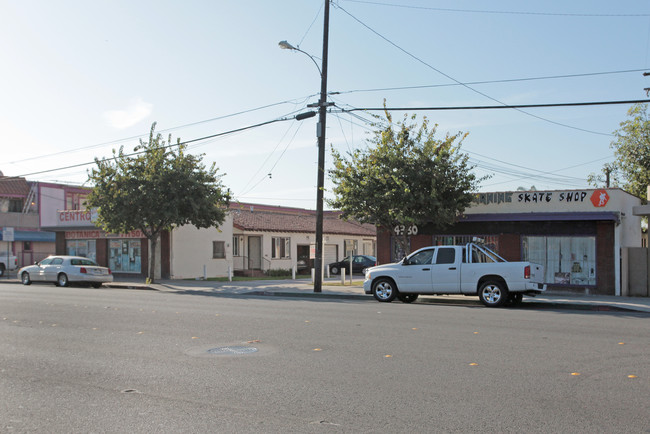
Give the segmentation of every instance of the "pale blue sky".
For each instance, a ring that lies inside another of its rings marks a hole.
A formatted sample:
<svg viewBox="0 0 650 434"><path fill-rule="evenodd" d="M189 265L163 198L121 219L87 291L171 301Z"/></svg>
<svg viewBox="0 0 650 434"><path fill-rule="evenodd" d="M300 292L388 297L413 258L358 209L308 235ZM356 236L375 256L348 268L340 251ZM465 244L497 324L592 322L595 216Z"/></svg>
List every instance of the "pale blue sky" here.
<svg viewBox="0 0 650 434"><path fill-rule="evenodd" d="M151 123L183 140L190 140L288 116L317 101L321 83L317 69L305 55L277 48L284 39L316 57L322 56L323 0L143 1L0 0L2 63L0 70L0 130L3 140L0 169L4 174L42 181L85 183L87 166L37 174L36 172L90 162L96 157L111 156L111 149L123 145L128 152L148 133ZM649 68L650 30L650 2L637 0L532 1L335 0L331 6L328 88L337 107L380 107L384 98L393 107L426 107L511 104L526 104L645 99L650 77L643 77L641 69ZM610 135L626 117L627 105L589 107L526 109L536 118L514 110L417 112L439 125L438 133L470 132L462 149L470 155L478 175L493 174L482 186L481 191L504 191L534 185L541 190L586 188L586 176L613 158ZM315 208L316 184L316 117L301 122L287 121L191 145L192 153L204 153L206 164L215 161L237 201ZM327 143L342 151L367 146L369 113L328 114ZM611 74L460 86L464 83L624 71L640 71ZM417 89L374 90L425 85L452 85Z"/></svg>

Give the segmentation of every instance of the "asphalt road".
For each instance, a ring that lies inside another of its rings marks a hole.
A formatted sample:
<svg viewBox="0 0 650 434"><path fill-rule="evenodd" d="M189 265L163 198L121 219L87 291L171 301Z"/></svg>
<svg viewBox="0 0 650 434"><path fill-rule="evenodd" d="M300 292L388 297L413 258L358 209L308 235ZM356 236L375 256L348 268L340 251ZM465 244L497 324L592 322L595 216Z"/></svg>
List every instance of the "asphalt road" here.
<svg viewBox="0 0 650 434"><path fill-rule="evenodd" d="M0 286L0 432L186 432L565 432L650 433L650 315L641 313L529 309L489 309L474 305L378 303L374 301L174 294L145 290L58 288L51 285L5 285ZM208 351L225 351L227 346L231 354L213 354Z"/></svg>

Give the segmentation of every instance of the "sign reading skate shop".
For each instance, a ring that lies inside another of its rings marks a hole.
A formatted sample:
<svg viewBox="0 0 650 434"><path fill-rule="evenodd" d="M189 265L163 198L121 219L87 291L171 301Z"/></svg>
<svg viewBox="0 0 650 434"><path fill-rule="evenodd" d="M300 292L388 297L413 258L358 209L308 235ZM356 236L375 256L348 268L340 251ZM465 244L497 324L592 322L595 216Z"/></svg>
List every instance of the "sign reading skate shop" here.
<svg viewBox="0 0 650 434"><path fill-rule="evenodd" d="M595 190L580 190L558 191L527 191L505 192L481 193L476 194L473 203L472 207L476 207L482 205L498 205L518 207L530 205L537 205L553 207L561 207L566 208L572 205L587 205L590 207L600 208L606 206L610 198L608 192L604 189L599 189Z"/></svg>

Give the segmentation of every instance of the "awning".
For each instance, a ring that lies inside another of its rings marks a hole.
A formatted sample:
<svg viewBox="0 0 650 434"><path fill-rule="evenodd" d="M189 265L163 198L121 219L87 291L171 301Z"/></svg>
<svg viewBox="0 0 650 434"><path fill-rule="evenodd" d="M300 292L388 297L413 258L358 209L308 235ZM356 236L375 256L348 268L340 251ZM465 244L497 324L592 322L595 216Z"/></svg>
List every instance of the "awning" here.
<svg viewBox="0 0 650 434"><path fill-rule="evenodd" d="M55 232L35 231L14 231L14 241L18 241L21 242L25 241L40 242L55 242L56 236ZM0 240L2 240L2 231L0 231Z"/></svg>
<svg viewBox="0 0 650 434"><path fill-rule="evenodd" d="M459 217L459 222L501 222L524 221L612 221L618 223L620 222L620 212L578 212L576 213L507 213L499 214L495 213L469 214Z"/></svg>

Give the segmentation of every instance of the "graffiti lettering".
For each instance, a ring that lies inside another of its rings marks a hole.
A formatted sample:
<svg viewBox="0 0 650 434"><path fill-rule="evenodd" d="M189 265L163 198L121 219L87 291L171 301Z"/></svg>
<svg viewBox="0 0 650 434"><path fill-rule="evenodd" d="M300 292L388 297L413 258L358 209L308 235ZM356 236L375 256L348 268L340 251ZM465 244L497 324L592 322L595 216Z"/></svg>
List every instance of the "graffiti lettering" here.
<svg viewBox="0 0 650 434"><path fill-rule="evenodd" d="M513 192L497 192L495 193L483 193L477 194L475 198L475 202L482 204L487 204L494 203L498 204L503 203L512 203L512 198Z"/></svg>
<svg viewBox="0 0 650 434"><path fill-rule="evenodd" d="M587 192L581 191L575 191L577 192L572 192L560 193L559 201L572 202L583 202L587 195Z"/></svg>
<svg viewBox="0 0 650 434"><path fill-rule="evenodd" d="M518 202L530 203L530 202L534 203L551 202L553 193L551 192L528 192L524 193L518 193Z"/></svg>

